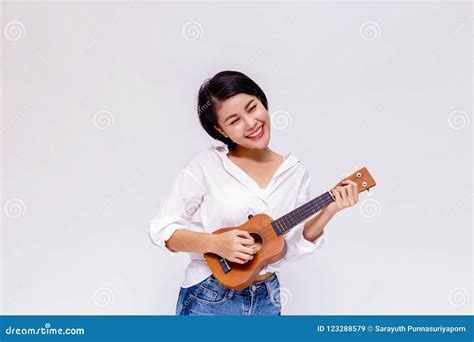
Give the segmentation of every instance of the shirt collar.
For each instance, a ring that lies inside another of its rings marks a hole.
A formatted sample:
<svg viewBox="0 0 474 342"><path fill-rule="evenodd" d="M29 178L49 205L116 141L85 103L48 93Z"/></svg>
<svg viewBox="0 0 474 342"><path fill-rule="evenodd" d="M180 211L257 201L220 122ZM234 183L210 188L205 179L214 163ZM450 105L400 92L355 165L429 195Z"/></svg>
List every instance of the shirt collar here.
<svg viewBox="0 0 474 342"><path fill-rule="evenodd" d="M291 152L285 155L285 161L280 166L265 189L260 188L258 184L251 177L232 161L228 158L227 154L229 151L227 144L223 144L210 147L218 154L222 161L225 169L229 173L245 186L256 193L261 198L265 200L275 188L277 181L275 180L288 170L294 167L299 163L299 159Z"/></svg>

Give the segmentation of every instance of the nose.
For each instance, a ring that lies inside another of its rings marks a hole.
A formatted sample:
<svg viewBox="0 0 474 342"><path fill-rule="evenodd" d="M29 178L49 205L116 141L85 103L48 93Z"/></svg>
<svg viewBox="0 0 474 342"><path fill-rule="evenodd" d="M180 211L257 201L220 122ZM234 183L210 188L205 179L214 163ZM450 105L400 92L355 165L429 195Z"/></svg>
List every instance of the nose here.
<svg viewBox="0 0 474 342"><path fill-rule="evenodd" d="M258 121L248 116L244 116L243 121L244 119L245 124L247 133L252 133L250 132L254 131L258 124Z"/></svg>

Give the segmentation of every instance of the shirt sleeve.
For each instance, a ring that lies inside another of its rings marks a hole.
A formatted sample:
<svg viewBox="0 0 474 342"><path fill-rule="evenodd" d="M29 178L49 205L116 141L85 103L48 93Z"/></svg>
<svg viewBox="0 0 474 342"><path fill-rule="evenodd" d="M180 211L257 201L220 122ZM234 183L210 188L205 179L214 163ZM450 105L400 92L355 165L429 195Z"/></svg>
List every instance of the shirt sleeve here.
<svg viewBox="0 0 474 342"><path fill-rule="evenodd" d="M279 271L281 265L286 262L299 260L302 257L310 254L316 250L322 248L324 245L324 233L313 242L306 240L303 235L304 226L306 222L314 216L313 215L292 228L285 236L285 240L287 245L287 251L284 257L276 262L269 265L263 269L260 273ZM311 198L310 190L311 180L309 172L305 169L305 170L296 201L295 208L296 208L308 202Z"/></svg>
<svg viewBox="0 0 474 342"><path fill-rule="evenodd" d="M182 228L192 230L201 223L200 213L200 209L206 189L204 185L204 181L200 167L195 162L190 161L174 179L167 191L162 198L156 215L150 220L148 232L152 243L160 247L173 256L176 252L170 249L166 246L166 242L176 230Z"/></svg>

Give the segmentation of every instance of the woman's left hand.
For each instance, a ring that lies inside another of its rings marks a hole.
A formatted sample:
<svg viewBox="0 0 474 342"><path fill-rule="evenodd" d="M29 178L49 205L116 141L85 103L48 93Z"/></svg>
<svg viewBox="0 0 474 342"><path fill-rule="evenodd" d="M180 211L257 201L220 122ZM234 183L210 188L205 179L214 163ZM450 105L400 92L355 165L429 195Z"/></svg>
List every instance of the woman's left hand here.
<svg viewBox="0 0 474 342"><path fill-rule="evenodd" d="M357 184L353 181L349 180L345 180L341 182L341 185L338 185L330 190L336 200L329 204L324 210L328 212L333 215L341 210L352 206L358 202L359 197L359 193Z"/></svg>

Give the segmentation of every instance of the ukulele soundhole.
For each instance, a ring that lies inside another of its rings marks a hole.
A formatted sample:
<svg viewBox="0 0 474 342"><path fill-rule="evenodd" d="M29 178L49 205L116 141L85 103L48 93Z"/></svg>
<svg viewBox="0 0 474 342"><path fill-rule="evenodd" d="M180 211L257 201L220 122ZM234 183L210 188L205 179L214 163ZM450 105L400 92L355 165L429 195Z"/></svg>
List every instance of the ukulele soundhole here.
<svg viewBox="0 0 474 342"><path fill-rule="evenodd" d="M263 241L261 237L261 236L256 233L250 233L250 234L253 238L255 242L255 244L251 246L255 246L257 251L257 252L261 249Z"/></svg>

